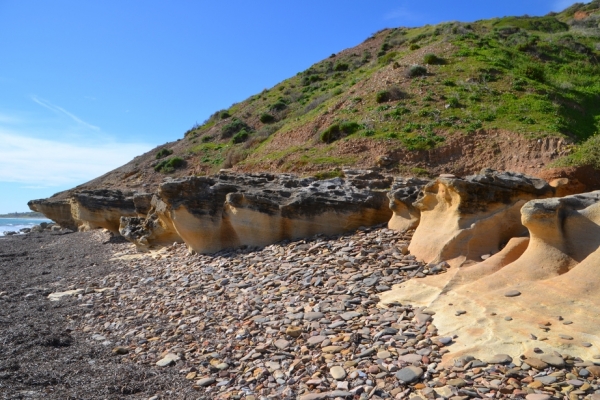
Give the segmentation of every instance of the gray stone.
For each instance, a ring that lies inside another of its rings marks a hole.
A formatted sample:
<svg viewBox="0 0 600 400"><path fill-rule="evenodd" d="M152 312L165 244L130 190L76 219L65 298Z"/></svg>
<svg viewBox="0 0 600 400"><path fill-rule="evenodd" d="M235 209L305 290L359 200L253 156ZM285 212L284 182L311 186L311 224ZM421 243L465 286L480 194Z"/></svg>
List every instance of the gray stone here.
<svg viewBox="0 0 600 400"><path fill-rule="evenodd" d="M488 361L489 364L508 364L512 362L512 357L506 354L498 354L496 355L495 355L491 358Z"/></svg>
<svg viewBox="0 0 600 400"><path fill-rule="evenodd" d="M548 354L544 354L539 357L541 361L542 361L554 367L562 368L565 364L564 360L560 357L555 355Z"/></svg>
<svg viewBox="0 0 600 400"><path fill-rule="evenodd" d="M539 381L543 384L545 385L549 385L555 383L557 380L557 378L553 376L538 376L540 377L536 377L535 380Z"/></svg>
<svg viewBox="0 0 600 400"><path fill-rule="evenodd" d="M407 367L403 368L396 373L396 378L406 383L412 383L417 381L425 373L421 368L412 366Z"/></svg>
<svg viewBox="0 0 600 400"><path fill-rule="evenodd" d="M321 312L309 312L304 314L304 318L305 320L312 321L320 319L324 317L324 314Z"/></svg>

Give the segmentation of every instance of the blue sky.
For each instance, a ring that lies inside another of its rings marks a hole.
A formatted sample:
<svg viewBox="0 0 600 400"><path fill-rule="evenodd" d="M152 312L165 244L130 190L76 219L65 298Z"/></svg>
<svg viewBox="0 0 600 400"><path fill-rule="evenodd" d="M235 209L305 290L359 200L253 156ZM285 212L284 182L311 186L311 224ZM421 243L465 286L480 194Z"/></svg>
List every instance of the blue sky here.
<svg viewBox="0 0 600 400"><path fill-rule="evenodd" d="M270 87L338 51L358 44L375 32L386 27L417 26L455 20L468 21L510 15L543 15L551 11L559 11L575 2L566 0L472 1L396 0L360 1L354 0L252 1L232 0L225 2L206 1L110 0L0 0L0 213L27 210L26 202L31 199L45 197L89 180L125 163L157 145L180 138L196 122L201 123L212 113Z"/></svg>

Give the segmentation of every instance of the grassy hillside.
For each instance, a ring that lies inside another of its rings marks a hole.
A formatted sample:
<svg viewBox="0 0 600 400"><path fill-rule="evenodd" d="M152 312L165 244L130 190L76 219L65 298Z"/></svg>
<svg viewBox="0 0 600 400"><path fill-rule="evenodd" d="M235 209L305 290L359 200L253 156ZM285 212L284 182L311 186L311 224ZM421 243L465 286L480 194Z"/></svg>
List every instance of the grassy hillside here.
<svg viewBox="0 0 600 400"><path fill-rule="evenodd" d="M587 4L576 4L563 12L542 17L511 17L466 23L455 22L417 28L394 28L378 32L357 47L335 54L291 78L228 109L215 112L208 120L185 133L186 152L182 156L193 161L199 171L208 172L234 166L243 169L261 168L277 162L281 170L296 170L306 166L326 168L356 162L361 155L338 150L362 139L381 143L389 150L420 151L442 146L451 137L501 129L532 138L563 136L579 143L600 132L600 0Z"/></svg>
<svg viewBox="0 0 600 400"><path fill-rule="evenodd" d="M364 168L376 165L404 175L428 175L447 172L465 175L489 167L541 175L548 166L592 165L600 169L600 34L600 0L577 4L560 13L537 17L509 17L465 23L455 22L417 28L386 29L376 33L356 47L339 52L271 88L223 110L216 111L207 121L188 130L180 140L161 146L118 168L77 188L115 188L151 191L166 177L212 174L223 168L245 171L293 172L321 177L338 176L344 166Z"/></svg>

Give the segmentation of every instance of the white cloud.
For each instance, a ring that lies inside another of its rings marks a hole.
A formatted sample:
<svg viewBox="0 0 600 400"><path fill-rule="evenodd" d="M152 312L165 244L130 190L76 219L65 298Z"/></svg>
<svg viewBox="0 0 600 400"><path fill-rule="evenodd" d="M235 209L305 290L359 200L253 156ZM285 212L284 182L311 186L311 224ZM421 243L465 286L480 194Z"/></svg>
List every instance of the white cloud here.
<svg viewBox="0 0 600 400"><path fill-rule="evenodd" d="M61 114L61 113L71 118L71 119L79 124L96 131L98 131L101 129L99 127L92 125L82 120L73 114L62 108L53 104L46 100L41 99L36 96L31 96L31 99L36 103L56 113Z"/></svg>
<svg viewBox="0 0 600 400"><path fill-rule="evenodd" d="M35 138L0 127L0 181L20 183L32 187L48 187L64 185L76 185L97 177L132 160L136 156L150 150L153 146L141 143L120 143L113 140L107 139L98 144L75 142L67 142Z"/></svg>

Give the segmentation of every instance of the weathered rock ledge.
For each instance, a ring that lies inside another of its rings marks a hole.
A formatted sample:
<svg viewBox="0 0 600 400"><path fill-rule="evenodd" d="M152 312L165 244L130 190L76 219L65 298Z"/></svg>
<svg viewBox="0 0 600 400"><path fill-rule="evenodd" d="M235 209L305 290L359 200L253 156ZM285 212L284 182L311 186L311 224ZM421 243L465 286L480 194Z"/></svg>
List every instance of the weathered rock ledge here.
<svg viewBox="0 0 600 400"><path fill-rule="evenodd" d="M367 171L362 173L349 173L346 179L337 178L319 181L313 178L301 178L287 174L238 174L224 173L211 177L189 177L165 182L160 185L147 218L122 218L120 233L141 248L159 244L166 244L179 237L194 251L202 253L214 252L228 247L249 246L263 246L283 240L311 236L317 234L335 234L349 231L362 226L369 226L387 222L392 215L384 189L391 186L392 178Z"/></svg>

